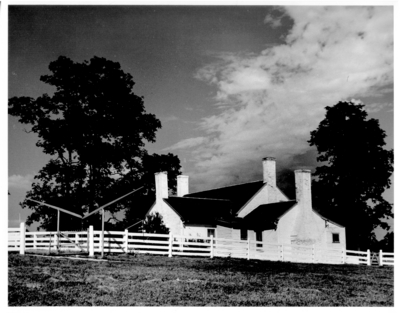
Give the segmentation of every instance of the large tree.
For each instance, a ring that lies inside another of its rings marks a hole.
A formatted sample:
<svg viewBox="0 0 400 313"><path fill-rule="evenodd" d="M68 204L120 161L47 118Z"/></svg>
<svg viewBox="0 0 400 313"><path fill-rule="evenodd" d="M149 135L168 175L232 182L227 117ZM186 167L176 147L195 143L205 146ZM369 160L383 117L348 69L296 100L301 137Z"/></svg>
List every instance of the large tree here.
<svg viewBox="0 0 400 313"><path fill-rule="evenodd" d="M367 249L369 244L375 240L374 229L379 226L386 230L390 229L386 219L393 217L392 204L388 203L382 196L386 188L390 187L391 182L390 178L393 172L393 150L384 149L386 133L380 127L378 120L374 119L369 119L363 105L350 102L340 102L331 107L326 107L326 115L319 125L317 129L311 132L311 138L309 142L311 146L316 146L318 153L317 160L323 164L317 168L314 174L313 189L313 196L314 206L323 214L331 218L346 227L347 247L351 249Z"/></svg>
<svg viewBox="0 0 400 313"><path fill-rule="evenodd" d="M170 172L173 177L180 173L180 163L178 158L172 154L164 155L149 155L145 148L145 142L155 142L155 132L161 127L160 121L152 114L146 113L144 106L144 99L133 92L134 81L131 75L122 70L119 63L97 57L82 63L77 63L66 57L60 57L49 65L50 74L41 76L40 80L56 88L52 95L45 94L35 99L28 97L14 97L9 100L9 114L18 117L20 122L31 126L30 132L37 133L39 140L36 145L53 158L37 174L31 190L25 196L58 206L80 214L86 213L138 187L145 186L139 194L148 194L153 192L154 173L148 173L154 168ZM23 208L34 210L27 220L28 225L35 221L40 222L43 229L55 229L56 211L25 199L21 204ZM61 224L62 229L86 227L88 223L96 225L99 221L99 214L94 214L89 221L84 220L85 225L77 218L62 213ZM113 215L127 207L137 195L132 195L106 209ZM150 161L159 165L152 168L145 165Z"/></svg>

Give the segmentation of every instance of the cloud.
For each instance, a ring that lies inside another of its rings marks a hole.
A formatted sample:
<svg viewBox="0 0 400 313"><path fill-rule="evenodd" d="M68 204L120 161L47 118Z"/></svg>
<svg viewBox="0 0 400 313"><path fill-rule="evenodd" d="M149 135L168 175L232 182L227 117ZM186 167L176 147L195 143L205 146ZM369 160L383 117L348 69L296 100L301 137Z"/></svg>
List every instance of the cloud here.
<svg viewBox="0 0 400 313"><path fill-rule="evenodd" d="M265 17L264 22L265 24L269 24L272 28L277 28L281 26L282 26L282 18L286 16L287 16L286 12L283 8L277 7L275 7L274 10Z"/></svg>
<svg viewBox="0 0 400 313"><path fill-rule="evenodd" d="M162 149L164 151L170 150L174 150L190 148L198 146L207 142L207 138L203 137L196 137L194 138L189 138L181 141L169 147Z"/></svg>
<svg viewBox="0 0 400 313"><path fill-rule="evenodd" d="M366 104L365 110L369 113L374 113L382 111L386 109L387 112L393 112L393 103L390 103L387 102L383 103L370 103Z"/></svg>
<svg viewBox="0 0 400 313"><path fill-rule="evenodd" d="M33 181L33 175L27 174L29 175L24 176L18 175L12 175L8 177L8 184L9 188L13 188L24 189L29 190Z"/></svg>
<svg viewBox="0 0 400 313"><path fill-rule="evenodd" d="M258 54L247 55L227 53L219 55L215 62L206 65L196 73L196 77L208 83L216 88L215 102L221 107L221 113L203 119L201 127L209 136L208 140L202 137L187 139L176 144L171 148L194 147L192 156L196 164L195 177L198 183L210 181L211 176L215 185L239 180L246 180L261 172L261 158L267 156L275 156L279 165L287 165L297 155L306 153L310 148L307 142L311 130L315 129L324 116L326 106L332 106L339 101L389 88L393 83L393 9L389 7L342 7L291 6L278 10L278 16L265 18L265 23L279 28L283 15L293 19L293 25L285 38L285 44L269 47ZM379 105L369 105L370 110L380 109Z"/></svg>

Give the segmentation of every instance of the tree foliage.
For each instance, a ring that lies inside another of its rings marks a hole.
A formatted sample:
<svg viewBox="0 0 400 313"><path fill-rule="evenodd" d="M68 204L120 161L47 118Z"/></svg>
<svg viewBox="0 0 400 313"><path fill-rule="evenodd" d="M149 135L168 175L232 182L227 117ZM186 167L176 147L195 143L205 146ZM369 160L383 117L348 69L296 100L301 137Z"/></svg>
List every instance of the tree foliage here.
<svg viewBox="0 0 400 313"><path fill-rule="evenodd" d="M376 238L372 230L379 226L385 229L390 229L385 219L393 216L392 205L385 200L382 195L386 188L390 187L391 182L390 178L393 172L393 150L384 150L386 133L380 128L379 122L375 119L367 119L367 114L363 105L358 105L351 102L340 102L332 107L326 107L326 117L319 125L317 129L311 132L311 138L309 142L311 146L316 146L318 153L317 161L324 163L316 169L313 185L314 206L322 213L346 227L347 247L351 249L362 248L368 248L368 244Z"/></svg>
<svg viewBox="0 0 400 313"><path fill-rule="evenodd" d="M380 242L381 243L380 248L382 251L387 252L394 252L394 232L392 231L393 232L388 232L385 236Z"/></svg>
<svg viewBox="0 0 400 313"><path fill-rule="evenodd" d="M157 212L156 213L147 215L143 223L141 230L142 230L146 233L168 234L169 234L169 230L164 224L162 216Z"/></svg>
<svg viewBox="0 0 400 313"><path fill-rule="evenodd" d="M80 214L86 213L145 184L140 194L151 194L154 189L154 169L168 170L174 176L181 173L179 159L173 155L149 155L145 147L145 142L155 142L156 131L161 128L161 123L154 115L145 112L143 97L137 96L132 90L134 83L132 76L122 70L119 63L96 57L82 63L76 63L66 57L60 57L49 65L50 74L41 76L41 81L56 88L53 95L44 94L35 99L28 97L14 97L9 100L9 114L18 117L21 123L31 125L31 132L37 133L39 140L36 145L53 158L37 174L31 190L25 196L61 207ZM41 229L54 229L56 222L56 211L25 200L20 204L25 208L33 210L27 221L28 226L35 221L41 222ZM80 219L61 213L62 229L82 227ZM107 208L108 212L114 214L128 206L134 195ZM87 223L94 224L99 223L99 216L95 213Z"/></svg>
<svg viewBox="0 0 400 313"><path fill-rule="evenodd" d="M379 252L379 250L382 250L384 252L394 252L394 233L392 230L391 232L387 232L384 238L383 238L379 241L375 239L372 240L372 243L369 248L370 248L371 251L375 252Z"/></svg>

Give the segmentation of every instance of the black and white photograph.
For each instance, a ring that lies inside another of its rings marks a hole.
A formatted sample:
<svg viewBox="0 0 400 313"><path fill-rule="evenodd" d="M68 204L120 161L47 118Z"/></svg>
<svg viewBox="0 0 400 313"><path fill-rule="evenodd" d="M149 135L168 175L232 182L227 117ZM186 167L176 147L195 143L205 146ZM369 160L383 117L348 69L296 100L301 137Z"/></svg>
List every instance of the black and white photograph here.
<svg viewBox="0 0 400 313"><path fill-rule="evenodd" d="M394 307L394 180L395 24L398 2L295 2L107 1L7 1L1 2L1 47L3 115L2 134L8 149L3 164L9 180L4 185L2 203L8 207L8 249L4 258L7 271L7 307L242 307Z"/></svg>

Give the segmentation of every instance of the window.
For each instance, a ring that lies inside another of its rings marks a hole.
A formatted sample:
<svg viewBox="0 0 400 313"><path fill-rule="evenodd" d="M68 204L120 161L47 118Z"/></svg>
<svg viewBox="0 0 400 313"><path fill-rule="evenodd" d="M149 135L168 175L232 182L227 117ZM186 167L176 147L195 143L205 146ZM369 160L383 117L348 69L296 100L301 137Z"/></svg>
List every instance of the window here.
<svg viewBox="0 0 400 313"><path fill-rule="evenodd" d="M247 229L241 229L240 232L240 239L243 240L247 240Z"/></svg>
<svg viewBox="0 0 400 313"><path fill-rule="evenodd" d="M332 242L335 243L340 243L340 240L339 233L332 233Z"/></svg>
<svg viewBox="0 0 400 313"><path fill-rule="evenodd" d="M215 229L207 229L207 237L211 237L211 236L215 237Z"/></svg>
<svg viewBox="0 0 400 313"><path fill-rule="evenodd" d="M263 240L262 235L262 231L256 231L256 241L260 241L262 242ZM257 243L257 247L262 247L262 244L261 243Z"/></svg>

